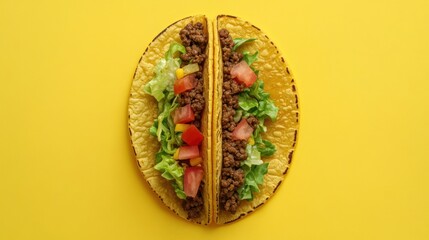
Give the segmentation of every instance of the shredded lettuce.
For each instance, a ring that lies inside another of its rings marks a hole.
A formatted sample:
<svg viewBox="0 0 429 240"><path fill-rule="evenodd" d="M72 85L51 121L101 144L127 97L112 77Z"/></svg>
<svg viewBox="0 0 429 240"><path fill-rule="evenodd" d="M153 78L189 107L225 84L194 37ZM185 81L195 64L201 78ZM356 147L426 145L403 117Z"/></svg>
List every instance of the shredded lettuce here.
<svg viewBox="0 0 429 240"><path fill-rule="evenodd" d="M254 165L259 165L263 164L263 160L262 162L260 153L255 146L249 145L246 146L247 159L241 163L241 166L243 170L247 170L251 168L253 164Z"/></svg>
<svg viewBox="0 0 429 240"><path fill-rule="evenodd" d="M179 52L184 53L186 52L184 46L174 41L170 46L163 59L159 60L154 69L155 77L144 86L144 92L154 97L158 102L158 116L149 130L151 135L156 136L161 145L160 151L156 154L156 164L154 168L161 172L162 177L168 180L170 180L177 196L182 199L186 199L186 195L183 188L183 180L184 170L172 157L175 152L182 143L181 136L176 133L174 128L174 124L171 114L178 107L177 98L174 94L173 87L176 76L175 75L176 70L180 67L181 62L180 58L174 56Z"/></svg>
<svg viewBox="0 0 429 240"><path fill-rule="evenodd" d="M257 148L261 155L262 156L269 156L273 155L276 151L276 149L275 145L270 142L270 141L262 139L262 142L257 143Z"/></svg>
<svg viewBox="0 0 429 240"><path fill-rule="evenodd" d="M186 195L183 190L183 179L184 171L182 167L180 167L176 160L174 160L172 156L161 152L160 151L157 155L157 163L154 168L159 171L161 172L161 176L168 180L174 181L173 182L173 186L175 190L177 196L182 199L186 199Z"/></svg>
<svg viewBox="0 0 429 240"><path fill-rule="evenodd" d="M249 201L253 200L253 193L260 191L258 185L262 184L264 176L268 171L268 163L263 163L260 153L255 146L247 145L246 150L248 157L244 162L243 160L241 167L245 174L245 178L244 183L238 190L239 198L243 200L249 200Z"/></svg>
<svg viewBox="0 0 429 240"><path fill-rule="evenodd" d="M253 115L259 119L264 119L269 116L272 120L276 119L278 113L278 109L270 98L268 93L264 91L264 86L262 80L258 79L251 87L246 89L239 94L239 104L240 108L249 113Z"/></svg>
<svg viewBox="0 0 429 240"><path fill-rule="evenodd" d="M241 110L236 110L236 111L233 118L235 123L238 123L241 119L243 115L243 111Z"/></svg>
<svg viewBox="0 0 429 240"><path fill-rule="evenodd" d="M169 47L169 49L165 54L165 59L172 59L177 52L179 52L183 54L187 52L186 51L185 47L181 44L176 42L172 42Z"/></svg>
<svg viewBox="0 0 429 240"><path fill-rule="evenodd" d="M176 42L173 42L166 53L165 58L160 60L157 64L154 69L155 77L149 82L145 85L144 90L146 93L152 95L158 102L164 99L168 94L173 92L173 87L176 76L175 74L176 70L180 67L181 62L180 58L174 58L174 55L178 52L185 53L186 51L184 46Z"/></svg>
<svg viewBox="0 0 429 240"><path fill-rule="evenodd" d="M146 93L152 95L157 101L161 101L166 96L165 92L171 91L173 88L175 77L175 72L180 66L179 59L161 59L157 64L155 68L155 77L149 82L145 85L144 90Z"/></svg>
<svg viewBox="0 0 429 240"><path fill-rule="evenodd" d="M233 38L234 46L232 50L235 51L242 45L245 43L249 42L254 41L257 39L255 38L235 38L234 40Z"/></svg>
<svg viewBox="0 0 429 240"><path fill-rule="evenodd" d="M258 56L258 52L257 50L254 54L250 54L250 52L246 51L247 52L243 52L243 59L249 66L255 62L256 60L257 62Z"/></svg>
<svg viewBox="0 0 429 240"><path fill-rule="evenodd" d="M250 96L246 93L244 92L240 94L238 98L239 102L239 106L240 106L242 110L249 112L251 112L251 110L255 108L257 109L259 104L257 99Z"/></svg>
<svg viewBox="0 0 429 240"><path fill-rule="evenodd" d="M245 199L251 201L255 192L259 192L259 185L263 183L263 179L268 170L268 163L264 163L261 159L261 157L270 156L276 152L276 146L269 141L262 138L262 133L266 132L267 128L264 124L266 118L273 120L277 119L278 109L270 98L270 94L264 91L264 84L262 80L258 79L250 88L247 88L239 94L238 99L239 108L234 115L234 121L239 122L242 118L246 118L250 116L255 116L258 120L260 122L252 134L255 144L253 145L247 144L246 151L248 156L246 160L242 162L241 167L245 174L244 183L238 190L240 199ZM252 54L246 50L243 54L243 59L258 76L259 71L252 66L251 65L258 60L258 51ZM234 51L243 44L256 40L253 38L239 38L234 40L235 45L232 51Z"/></svg>

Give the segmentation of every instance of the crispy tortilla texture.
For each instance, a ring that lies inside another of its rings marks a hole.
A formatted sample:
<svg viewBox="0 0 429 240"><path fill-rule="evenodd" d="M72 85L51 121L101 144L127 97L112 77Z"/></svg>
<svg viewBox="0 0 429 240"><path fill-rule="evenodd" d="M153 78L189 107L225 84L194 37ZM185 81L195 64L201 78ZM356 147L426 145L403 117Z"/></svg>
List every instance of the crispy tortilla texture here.
<svg viewBox="0 0 429 240"><path fill-rule="evenodd" d="M296 143L299 123L298 99L294 80L286 63L276 47L273 43L260 29L245 21L233 16L220 15L214 23L214 31L215 60L214 71L215 75L214 82L213 139L213 151L215 183L215 207L214 216L216 224L221 224L230 223L246 216L267 201L275 192L281 183L291 163L292 158ZM246 50L252 52L259 51L259 57L258 61L254 63L254 67L259 70L259 78L264 81L265 90L270 94L272 99L279 108L278 118L274 123L266 119L267 132L263 137L276 145L277 151L273 156L264 158L264 162L269 162L269 168L267 173L264 178L264 183L260 188L260 192L255 194L253 201L242 201L236 213L232 214L226 212L220 209L219 202L220 177L222 162L222 143L221 120L222 106L221 102L222 94L222 58L219 39L217 31L225 27L230 33L233 38L258 38L254 42L244 45L241 50Z"/></svg>
<svg viewBox="0 0 429 240"><path fill-rule="evenodd" d="M129 100L128 110L129 118L129 129L132 145L135 153L137 164L145 179L151 188L166 206L182 218L187 219L187 213L181 206L182 201L176 195L169 181L163 178L158 171L154 169L155 161L155 155L161 147L156 138L150 135L149 130L158 114L157 103L153 97L144 93L143 89L146 83L150 81L154 76L153 70L158 60L164 57L164 53L168 50L169 44L173 41L180 42L179 31L192 21L194 22L202 22L208 34L209 39L206 51L207 57L204 68L204 95L206 104L202 120L202 131L205 137L202 144L201 149L202 156L204 160L203 166L205 170L204 180L204 201L205 203L204 212L200 218L191 220L190 221L200 224L210 224L212 212L211 206L212 196L212 164L211 141L212 95L213 90L212 81L212 76L213 56L212 25L205 16L192 16L178 21L169 26L156 37L149 45L143 54L136 69L132 83Z"/></svg>

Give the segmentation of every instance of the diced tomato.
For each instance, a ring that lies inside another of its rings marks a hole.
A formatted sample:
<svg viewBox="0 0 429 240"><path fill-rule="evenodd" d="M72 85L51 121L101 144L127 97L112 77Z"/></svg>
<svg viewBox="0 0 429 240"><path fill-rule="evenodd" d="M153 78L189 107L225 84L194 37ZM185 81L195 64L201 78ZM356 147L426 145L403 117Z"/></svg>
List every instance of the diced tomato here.
<svg viewBox="0 0 429 240"><path fill-rule="evenodd" d="M194 120L195 118L194 114L190 105L191 104L185 105L187 106L177 108L174 113L173 120L175 124L182 123L188 123Z"/></svg>
<svg viewBox="0 0 429 240"><path fill-rule="evenodd" d="M199 145L203 139L204 137L202 133L197 129L195 125L192 124L191 126L182 133L182 140L189 145Z"/></svg>
<svg viewBox="0 0 429 240"><path fill-rule="evenodd" d="M174 84L174 92L176 95L191 89L195 88L197 84L196 75L194 74L189 74L182 78L176 80Z"/></svg>
<svg viewBox="0 0 429 240"><path fill-rule="evenodd" d="M187 167L184 174L184 191L186 195L190 197L194 197L197 195L200 184L204 174L204 172L203 168L198 166L193 166L195 167Z"/></svg>
<svg viewBox="0 0 429 240"><path fill-rule="evenodd" d="M240 61L239 63L233 66L230 73L231 75L237 82L245 84L246 87L249 87L256 81L257 77L255 73L253 71L245 61Z"/></svg>
<svg viewBox="0 0 429 240"><path fill-rule="evenodd" d="M179 151L178 155L178 159L181 160L189 159L198 157L200 156L199 151L199 150L198 146L181 146L178 151Z"/></svg>
<svg viewBox="0 0 429 240"><path fill-rule="evenodd" d="M247 140L252 134L254 129L248 124L246 119L242 119L238 125L236 127L232 133L232 139L235 140Z"/></svg>

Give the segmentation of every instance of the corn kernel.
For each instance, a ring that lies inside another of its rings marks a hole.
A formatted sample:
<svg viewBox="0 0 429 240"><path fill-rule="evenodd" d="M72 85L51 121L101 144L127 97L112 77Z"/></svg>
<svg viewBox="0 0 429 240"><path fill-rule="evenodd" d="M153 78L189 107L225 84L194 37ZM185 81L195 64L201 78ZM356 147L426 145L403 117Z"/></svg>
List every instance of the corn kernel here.
<svg viewBox="0 0 429 240"><path fill-rule="evenodd" d="M180 79L184 77L184 70L182 68L178 68L176 71L176 75L177 79Z"/></svg>
<svg viewBox="0 0 429 240"><path fill-rule="evenodd" d="M255 143L255 142L252 136L248 139L248 143L251 145L254 145Z"/></svg>
<svg viewBox="0 0 429 240"><path fill-rule="evenodd" d="M179 156L179 147L174 154L173 157L173 159L178 160Z"/></svg>
<svg viewBox="0 0 429 240"><path fill-rule="evenodd" d="M190 124L176 124L175 128L175 132L183 132L187 130L190 126Z"/></svg>

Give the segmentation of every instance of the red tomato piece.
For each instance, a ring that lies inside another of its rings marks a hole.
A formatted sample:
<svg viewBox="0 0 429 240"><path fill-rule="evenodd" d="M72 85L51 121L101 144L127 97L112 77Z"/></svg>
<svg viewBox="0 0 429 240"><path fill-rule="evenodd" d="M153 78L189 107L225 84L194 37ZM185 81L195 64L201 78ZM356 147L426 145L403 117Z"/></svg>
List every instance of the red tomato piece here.
<svg viewBox="0 0 429 240"><path fill-rule="evenodd" d="M190 74L180 79L177 79L174 84L174 92L176 95L191 89L195 88L197 84L196 75L194 74Z"/></svg>
<svg viewBox="0 0 429 240"><path fill-rule="evenodd" d="M198 146L181 146L179 149L178 159L181 160L189 159L198 157L200 156L199 151L199 150Z"/></svg>
<svg viewBox="0 0 429 240"><path fill-rule="evenodd" d="M190 104L187 105L183 107L180 107L176 109L173 116L173 120L175 124L182 123L187 123L192 122L195 118L194 114L190 105Z"/></svg>
<svg viewBox="0 0 429 240"><path fill-rule="evenodd" d="M249 125L246 119L242 119L238 125L236 127L232 133L232 139L235 140L248 140L248 139L252 134L254 129Z"/></svg>
<svg viewBox="0 0 429 240"><path fill-rule="evenodd" d="M233 66L230 73L231 75L237 82L245 84L246 87L250 87L257 79L257 76L245 61L240 61L239 63Z"/></svg>
<svg viewBox="0 0 429 240"><path fill-rule="evenodd" d="M198 166L193 166L195 167L187 167L184 174L184 191L186 195L190 197L194 197L197 195L200 184L204 174L204 172L203 168Z"/></svg>
<svg viewBox="0 0 429 240"><path fill-rule="evenodd" d="M198 130L195 125L191 125L189 128L182 133L182 140L189 145L199 145L203 139L204 137L202 133Z"/></svg>

